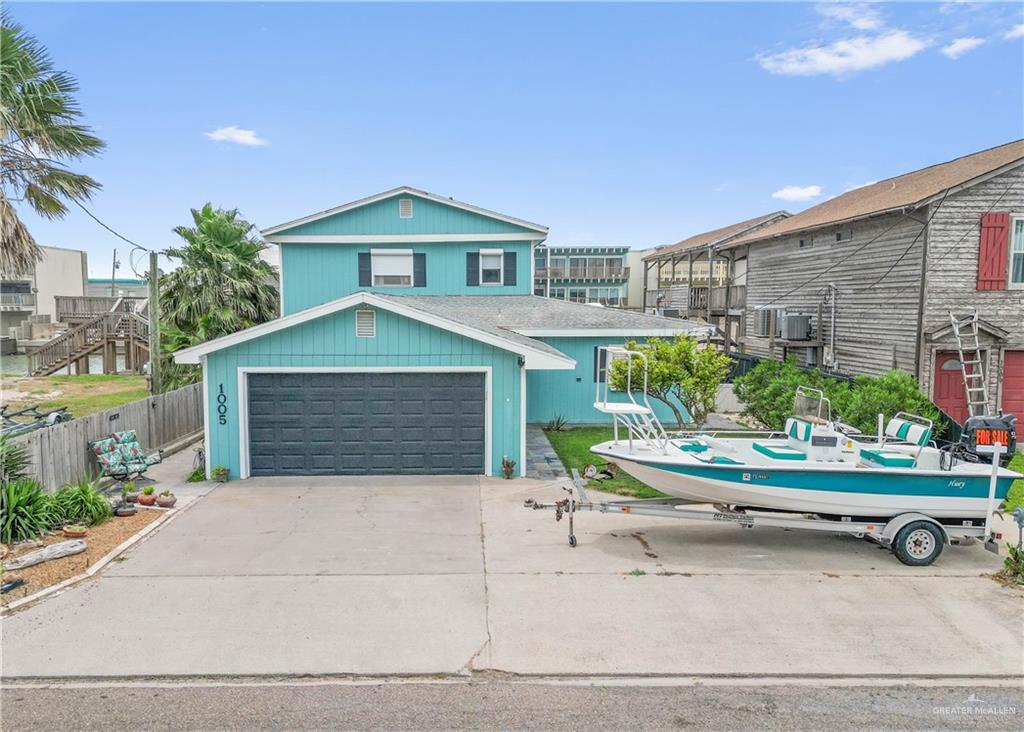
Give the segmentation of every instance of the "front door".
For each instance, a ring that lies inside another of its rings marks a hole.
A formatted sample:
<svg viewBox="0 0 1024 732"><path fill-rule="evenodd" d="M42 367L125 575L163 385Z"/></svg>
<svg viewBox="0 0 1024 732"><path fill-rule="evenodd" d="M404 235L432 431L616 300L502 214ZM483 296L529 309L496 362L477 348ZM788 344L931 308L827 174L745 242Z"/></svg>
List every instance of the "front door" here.
<svg viewBox="0 0 1024 732"><path fill-rule="evenodd" d="M933 401L941 409L962 425L969 415L964 382L959 357L956 352L939 352L936 354L933 396Z"/></svg>

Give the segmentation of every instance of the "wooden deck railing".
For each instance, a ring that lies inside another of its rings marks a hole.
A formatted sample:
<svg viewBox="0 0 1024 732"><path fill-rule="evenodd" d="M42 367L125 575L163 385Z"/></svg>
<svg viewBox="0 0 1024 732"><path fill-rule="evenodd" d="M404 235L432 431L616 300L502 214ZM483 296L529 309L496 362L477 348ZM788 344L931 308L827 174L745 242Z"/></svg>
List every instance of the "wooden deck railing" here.
<svg viewBox="0 0 1024 732"><path fill-rule="evenodd" d="M56 296L56 317L58 321L89 319L104 313L113 312L136 312L141 306L147 302L147 298L99 296Z"/></svg>
<svg viewBox="0 0 1024 732"><path fill-rule="evenodd" d="M622 280L629 278L630 267L610 268L591 267L579 268L549 267L536 267L535 272L535 277L545 279L571 279L578 280L591 279Z"/></svg>
<svg viewBox="0 0 1024 732"><path fill-rule="evenodd" d="M46 343L38 349L27 354L28 362L28 373L34 376L52 372L51 368L64 366L102 347L102 344L112 341L136 341L142 343L148 342L149 332L149 321L133 312L112 311L92 318Z"/></svg>

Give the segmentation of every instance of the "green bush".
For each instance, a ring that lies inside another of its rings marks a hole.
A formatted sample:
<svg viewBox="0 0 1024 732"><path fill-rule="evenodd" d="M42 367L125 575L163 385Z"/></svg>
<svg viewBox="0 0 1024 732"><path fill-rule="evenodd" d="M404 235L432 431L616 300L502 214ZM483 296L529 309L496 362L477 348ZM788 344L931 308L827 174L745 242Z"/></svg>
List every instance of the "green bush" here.
<svg viewBox="0 0 1024 732"><path fill-rule="evenodd" d="M93 482L89 480L84 480L77 484L64 486L52 498L54 508L60 523L74 523L97 524L104 522L113 515L111 504L104 494L97 490Z"/></svg>
<svg viewBox="0 0 1024 732"><path fill-rule="evenodd" d="M799 386L821 389L831 402L833 418L838 419L866 433L877 432L877 416L880 412L888 418L903 410L935 421L935 434L940 433L944 422L938 409L920 390L916 380L905 372L894 370L878 377L856 376L852 385L828 376L816 369L801 369L792 357L784 362L769 360L762 361L747 373L735 379L734 386L736 395L745 405L745 412L770 428L781 429L787 417L792 416L796 391Z"/></svg>
<svg viewBox="0 0 1024 732"><path fill-rule="evenodd" d="M46 495L40 483L30 478L22 477L9 481L0 488L0 543L8 544L35 538L58 523L58 518L51 497Z"/></svg>

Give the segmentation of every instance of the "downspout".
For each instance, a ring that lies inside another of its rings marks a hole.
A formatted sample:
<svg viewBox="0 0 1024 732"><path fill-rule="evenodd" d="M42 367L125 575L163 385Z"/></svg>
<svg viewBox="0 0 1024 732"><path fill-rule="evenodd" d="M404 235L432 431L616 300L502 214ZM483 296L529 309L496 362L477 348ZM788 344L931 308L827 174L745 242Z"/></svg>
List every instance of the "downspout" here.
<svg viewBox="0 0 1024 732"><path fill-rule="evenodd" d="M830 356L828 360L829 367L833 370L838 370L838 362L836 356L836 325L837 289L834 283L829 282L827 286L827 292L826 296L829 302L830 311L829 334L829 350Z"/></svg>

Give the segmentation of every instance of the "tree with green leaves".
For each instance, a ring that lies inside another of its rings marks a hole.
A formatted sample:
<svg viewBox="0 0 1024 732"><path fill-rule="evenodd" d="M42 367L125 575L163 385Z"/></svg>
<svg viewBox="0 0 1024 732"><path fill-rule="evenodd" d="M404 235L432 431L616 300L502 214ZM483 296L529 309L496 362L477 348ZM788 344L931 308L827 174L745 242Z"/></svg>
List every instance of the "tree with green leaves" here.
<svg viewBox="0 0 1024 732"><path fill-rule="evenodd" d="M651 338L645 343L627 342L626 347L644 354L648 359L647 391L648 395L666 404L672 411L680 430L688 424L679 405L684 407L690 418L690 423L700 427L715 408L719 384L728 376L731 359L710 346L704 347L694 338L679 335L672 339ZM612 362L609 376L612 389L626 391L629 373L627 360L619 358ZM643 364L637 359L633 359L633 371L630 381L633 392L642 392L644 385Z"/></svg>
<svg viewBox="0 0 1024 732"><path fill-rule="evenodd" d="M78 89L75 79L66 72L55 70L46 49L3 11L0 15L0 271L16 274L29 272L42 256L41 250L15 210L15 203L24 202L41 216L52 219L63 217L68 211L67 203L87 200L101 185L92 178L70 170L67 164L79 158L98 154L105 145L89 128L79 123L81 112L74 96Z"/></svg>
<svg viewBox="0 0 1024 732"><path fill-rule="evenodd" d="M267 246L255 233L255 227L240 217L237 210L214 209L208 202L202 209L192 209L193 226L179 226L173 230L184 242L184 246L167 249L164 253L168 258L180 261L180 266L160 278L161 339L164 356L163 389L170 389L199 380L201 372L195 367L174 364L170 357L174 351L266 322L277 317L279 309L275 270L258 256Z"/></svg>

